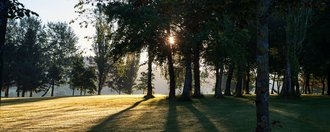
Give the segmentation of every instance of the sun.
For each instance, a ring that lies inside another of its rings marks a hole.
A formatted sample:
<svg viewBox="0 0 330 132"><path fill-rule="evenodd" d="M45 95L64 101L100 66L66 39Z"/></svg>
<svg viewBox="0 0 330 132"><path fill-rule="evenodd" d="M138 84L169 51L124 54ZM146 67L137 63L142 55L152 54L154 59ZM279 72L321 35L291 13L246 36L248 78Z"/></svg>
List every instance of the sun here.
<svg viewBox="0 0 330 132"><path fill-rule="evenodd" d="M175 42L175 40L173 36L170 36L169 38L169 42L172 46Z"/></svg>

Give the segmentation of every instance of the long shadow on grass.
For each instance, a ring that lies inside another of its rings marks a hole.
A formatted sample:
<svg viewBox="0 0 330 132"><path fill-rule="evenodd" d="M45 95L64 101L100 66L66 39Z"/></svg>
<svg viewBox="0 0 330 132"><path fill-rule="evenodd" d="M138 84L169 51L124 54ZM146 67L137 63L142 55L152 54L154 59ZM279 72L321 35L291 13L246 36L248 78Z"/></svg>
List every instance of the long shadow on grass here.
<svg viewBox="0 0 330 132"><path fill-rule="evenodd" d="M177 116L176 102L174 101L169 101L168 107L167 120L165 128L165 132L168 132L179 131L177 119L178 114Z"/></svg>
<svg viewBox="0 0 330 132"><path fill-rule="evenodd" d="M3 106L17 105L20 104L30 103L42 101L51 100L62 98L70 98L73 96L60 96L56 97L48 97L32 98L21 98L13 99L5 100L1 100L1 105L0 107ZM77 97L79 97L78 95Z"/></svg>
<svg viewBox="0 0 330 132"><path fill-rule="evenodd" d="M135 103L131 106L121 111L110 116L102 122L99 124L93 127L89 130L87 131L92 132L101 131L105 129L108 124L116 118L126 112L134 108L140 104L141 103L148 100L148 98L141 100Z"/></svg>
<svg viewBox="0 0 330 132"><path fill-rule="evenodd" d="M204 130L211 131L219 131L215 126L210 120L209 118L205 116L205 114L197 109L193 104L193 102L190 102L184 105L184 107L185 107L195 115L199 121L199 123L203 126Z"/></svg>

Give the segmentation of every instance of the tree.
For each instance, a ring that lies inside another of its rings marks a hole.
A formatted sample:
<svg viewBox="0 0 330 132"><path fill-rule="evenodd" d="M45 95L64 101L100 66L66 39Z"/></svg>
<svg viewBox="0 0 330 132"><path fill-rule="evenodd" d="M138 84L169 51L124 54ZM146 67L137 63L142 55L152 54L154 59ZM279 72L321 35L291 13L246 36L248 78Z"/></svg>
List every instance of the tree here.
<svg viewBox="0 0 330 132"><path fill-rule="evenodd" d="M15 63L15 78L18 88L21 88L22 92L22 97L24 97L26 91L31 91L30 96L32 96L32 92L36 90L36 88L41 87L45 82L45 72L44 74L45 68L45 57L43 53L44 51L43 47L46 43L45 38L45 33L41 24L41 21L36 18L30 17L31 18L22 19L20 22L20 27L24 33L24 37L20 41L17 46L16 52L12 51L16 54Z"/></svg>
<svg viewBox="0 0 330 132"><path fill-rule="evenodd" d="M55 85L58 85L64 83L64 77L66 72L67 74L70 63L70 58L75 54L76 54L77 49L75 46L76 42L77 44L77 39L78 39L72 29L65 23L60 22L56 23L48 23L47 33L48 39L48 44L46 47L47 51L46 53L49 58L47 62L48 72L47 78L48 78L49 83L51 86L51 96L55 95L54 94Z"/></svg>
<svg viewBox="0 0 330 132"><path fill-rule="evenodd" d="M164 47L164 43L167 35L165 33L169 26L169 17L160 13L163 8L162 1L142 1L138 0L136 1L130 1L126 2L120 1L110 2L106 5L105 9L105 13L109 18L109 20L116 20L118 25L117 33L116 38L114 41L113 55L119 57L132 52L139 52L145 49L148 53L148 90L147 94L145 98L153 98L152 87L152 65L160 50Z"/></svg>
<svg viewBox="0 0 330 132"><path fill-rule="evenodd" d="M95 83L96 83L97 78L95 72L95 68L91 67L86 67L82 75L81 80L83 81L82 86L83 90L86 92L87 89L89 94L94 94L96 92L96 88L97 88Z"/></svg>
<svg viewBox="0 0 330 132"><path fill-rule="evenodd" d="M18 35L17 31L19 27L17 26L18 24L18 22L14 20L9 20L7 26L6 41L4 46L3 47L3 87L5 91L5 97L8 97L9 95L9 88L15 83L14 81L15 73L14 68L15 70L15 50L18 48L15 46L18 42Z"/></svg>
<svg viewBox="0 0 330 132"><path fill-rule="evenodd" d="M256 93L256 108L257 122L256 131L261 132L266 132L270 131L269 116L268 102L269 94L269 66L268 62L269 58L268 59L269 35L268 26L269 12L269 8L271 4L271 0L263 0L258 2L257 8L259 13L257 15L257 69L257 83L258 81L256 88L257 92Z"/></svg>
<svg viewBox="0 0 330 132"><path fill-rule="evenodd" d="M144 94L147 89L148 83L148 76L146 72L141 72L141 74L140 72L141 76L137 81L139 82L133 87L138 90L142 90ZM155 79L154 74L152 75L152 79ZM151 85L154 86L154 84Z"/></svg>
<svg viewBox="0 0 330 132"><path fill-rule="evenodd" d="M15 18L22 18L25 16L35 15L38 16L38 14L28 9L25 9L23 4L22 4L16 0L0 0L0 52L0 92L1 90L2 92L3 82L3 76L2 78L3 72L3 53L2 53L5 40L6 30L8 18L14 19ZM1 101L1 92L0 93L0 103ZM0 104L1 106L1 102Z"/></svg>
<svg viewBox="0 0 330 132"><path fill-rule="evenodd" d="M107 78L111 65L110 63L111 59L110 50L111 52L110 42L113 36L113 34L111 30L112 26L108 27L109 25L103 21L104 17L102 10L102 6L100 4L97 11L96 9L95 12L97 18L96 19L96 34L95 41L93 45L95 55L94 60L97 66L98 89L97 91L98 95L100 95L103 87Z"/></svg>
<svg viewBox="0 0 330 132"><path fill-rule="evenodd" d="M285 97L291 96L294 95L300 95L298 80L299 64L298 56L300 53L302 46L303 43L306 37L306 32L309 20L311 16L311 8L307 7L305 7L306 4L310 4L310 3L302 1L297 1L299 2L288 2L288 8L287 10L288 12L286 16L286 50L286 61L285 82L285 87L283 87L281 94ZM295 91L294 86L296 86L296 90Z"/></svg>
<svg viewBox="0 0 330 132"><path fill-rule="evenodd" d="M110 88L120 94L121 93L132 94L132 89L135 84L135 81L137 77L137 73L139 68L139 64L140 58L139 53L135 53L137 54L129 54L124 57L123 57L114 64L110 71L108 84L109 88Z"/></svg>
<svg viewBox="0 0 330 132"><path fill-rule="evenodd" d="M74 57L73 56L72 61L73 61L72 70L70 74L70 85L71 85L73 90L78 89L80 89L80 94L81 96L83 92L83 90L85 94L87 89L88 91L88 93L92 94L96 92L96 87L95 83L97 78L95 74L95 69L92 67L85 66L85 64L82 56L80 55L78 55Z"/></svg>

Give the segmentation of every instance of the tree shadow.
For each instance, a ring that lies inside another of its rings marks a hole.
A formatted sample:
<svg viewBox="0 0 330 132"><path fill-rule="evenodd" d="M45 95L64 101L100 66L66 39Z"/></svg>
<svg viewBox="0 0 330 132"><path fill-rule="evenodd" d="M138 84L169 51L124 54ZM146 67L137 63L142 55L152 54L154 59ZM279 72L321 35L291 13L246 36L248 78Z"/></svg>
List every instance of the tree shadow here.
<svg viewBox="0 0 330 132"><path fill-rule="evenodd" d="M22 104L37 102L42 101L51 100L63 98L72 98L75 96L58 96L56 97L45 97L39 98L41 97L35 98L19 98L11 99L1 100L1 105L0 107L3 106L17 105ZM78 95L77 97L79 97Z"/></svg>
<svg viewBox="0 0 330 132"><path fill-rule="evenodd" d="M144 99L134 103L134 104L129 107L114 114L113 114L106 119L104 121L97 125L91 128L89 128L91 129L87 131L91 132L101 131L105 130L105 129L108 125L109 124L118 117L126 112L127 112L132 109L139 105L141 103L148 100L148 98L144 98Z"/></svg>
<svg viewBox="0 0 330 132"><path fill-rule="evenodd" d="M193 102L189 102L189 103L184 104L184 107L188 109L189 111L193 113L198 120L198 121L206 131L220 131L217 128L204 113L198 110L193 104Z"/></svg>
<svg viewBox="0 0 330 132"><path fill-rule="evenodd" d="M175 101L173 101L169 100L168 103L168 109L167 118L165 126L165 132L168 132L179 131L177 119L177 111L176 107L177 105Z"/></svg>

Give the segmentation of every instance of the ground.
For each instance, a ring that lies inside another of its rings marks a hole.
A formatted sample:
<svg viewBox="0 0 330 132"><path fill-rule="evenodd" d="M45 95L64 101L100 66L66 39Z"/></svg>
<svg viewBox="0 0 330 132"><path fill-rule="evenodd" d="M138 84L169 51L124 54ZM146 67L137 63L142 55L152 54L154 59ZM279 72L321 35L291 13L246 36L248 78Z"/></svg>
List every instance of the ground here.
<svg viewBox="0 0 330 132"><path fill-rule="evenodd" d="M181 131L185 131L189 132L194 131L254 131L256 124L255 106L252 95L244 98L228 97L221 99L215 99L211 96L207 96L203 99L195 99L190 102L175 102L166 100L166 96L158 95L156 98L144 100L142 95L127 95L125 96L91 96L69 97L28 98L17 98L3 99L0 108L0 131L83 131ZM330 125L328 125L330 115L330 96L304 96L299 99L284 100L277 97L270 97L270 109L271 125L272 131L295 131L299 132L306 131L330 131Z"/></svg>

